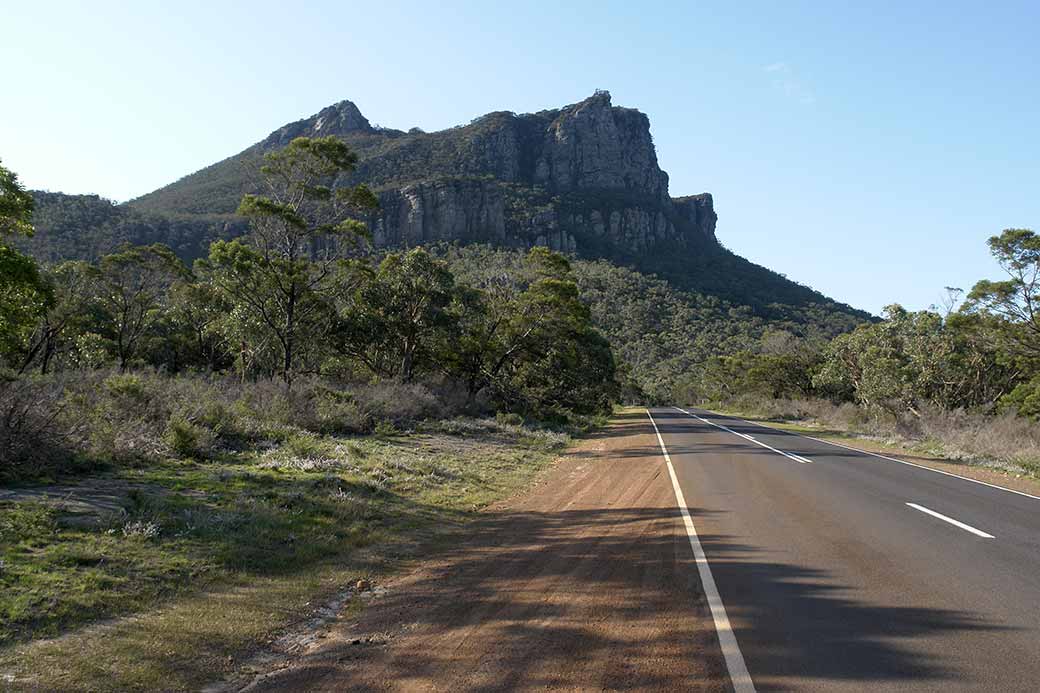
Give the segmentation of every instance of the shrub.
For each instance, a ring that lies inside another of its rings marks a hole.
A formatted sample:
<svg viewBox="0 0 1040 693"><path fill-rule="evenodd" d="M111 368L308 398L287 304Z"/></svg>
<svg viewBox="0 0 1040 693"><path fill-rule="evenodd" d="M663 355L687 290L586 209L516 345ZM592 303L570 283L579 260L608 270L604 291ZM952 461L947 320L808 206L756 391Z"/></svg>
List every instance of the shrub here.
<svg viewBox="0 0 1040 693"><path fill-rule="evenodd" d="M499 412L495 418L498 423L505 426L522 426L524 422L523 417L519 414L511 412Z"/></svg>
<svg viewBox="0 0 1040 693"><path fill-rule="evenodd" d="M416 383L399 383L392 381L383 381L376 384L358 387L357 396L363 407L374 419L387 421L400 425L406 425L427 418L442 418L450 414L430 389L424 385Z"/></svg>
<svg viewBox="0 0 1040 693"><path fill-rule="evenodd" d="M163 439L166 444L176 455L186 458L205 459L212 454L216 440L214 432L175 414L168 422Z"/></svg>
<svg viewBox="0 0 1040 693"><path fill-rule="evenodd" d="M887 440L897 444L925 448L930 453L947 458L998 467L1008 471L1036 473L1040 470L1040 423L1006 412L997 415L961 409L950 410L922 405L916 413L903 411L896 414L881 406L870 410L850 403L836 405L825 400L778 400L744 395L725 405L731 408L773 419L805 420L822 426Z"/></svg>
<svg viewBox="0 0 1040 693"><path fill-rule="evenodd" d="M324 450L320 442L310 435L304 434L295 434L288 437L284 444L284 448L287 453L293 457L304 459L315 459L321 457Z"/></svg>
<svg viewBox="0 0 1040 693"><path fill-rule="evenodd" d="M376 436L381 437L389 437L394 435L397 433L397 429L392 422L384 419L377 422L373 431Z"/></svg>
<svg viewBox="0 0 1040 693"><path fill-rule="evenodd" d="M353 396L341 391L327 389L319 394L315 401L315 412L320 431L326 433L362 433L370 430L372 423L371 416L361 408Z"/></svg>
<svg viewBox="0 0 1040 693"><path fill-rule="evenodd" d="M64 388L62 380L11 376L0 374L0 480L9 481L21 479L45 477L63 471L86 466L86 461L77 454L84 434L84 426L64 417Z"/></svg>

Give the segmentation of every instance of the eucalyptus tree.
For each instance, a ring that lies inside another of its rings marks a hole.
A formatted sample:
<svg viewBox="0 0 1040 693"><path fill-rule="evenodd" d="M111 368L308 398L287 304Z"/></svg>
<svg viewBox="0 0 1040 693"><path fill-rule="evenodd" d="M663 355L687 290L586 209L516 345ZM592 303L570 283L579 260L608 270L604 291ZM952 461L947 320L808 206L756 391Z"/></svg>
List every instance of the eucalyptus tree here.
<svg viewBox="0 0 1040 693"><path fill-rule="evenodd" d="M21 349L31 333L37 318L47 310L53 300L52 291L33 260L7 244L7 237L16 235L31 236L33 232L32 219L35 199L20 183L15 173L0 165L0 357L10 362Z"/></svg>
<svg viewBox="0 0 1040 693"><path fill-rule="evenodd" d="M435 260L425 249L417 248L403 253L390 253L381 262L376 272L364 278L354 290L345 292L339 303L339 317L334 344L341 353L362 363L375 374L409 382L421 371L432 370L441 350L453 350L458 314L450 309L456 294L454 278L443 261Z"/></svg>
<svg viewBox="0 0 1040 693"><path fill-rule="evenodd" d="M120 369L125 371L136 356L142 340L162 318L170 287L178 280L183 280L189 276L188 270L170 248L160 243L147 246L123 246L116 252L102 257L96 267L90 268L95 287L94 300L107 318L107 335L112 341Z"/></svg>
<svg viewBox="0 0 1040 693"><path fill-rule="evenodd" d="M332 313L327 296L341 274L345 252L367 235L367 227L358 217L374 210L378 204L376 196L365 186L335 186L336 178L355 169L359 158L337 137L295 138L286 148L266 154L258 176L264 194L246 194L237 211L250 221L251 233L245 240L217 241L211 245L209 258L200 265L212 283L227 295L233 305L231 314L238 322L237 334L243 339L243 350L248 348L246 341L274 345L278 361L277 368L287 385L291 385L299 354L325 333Z"/></svg>
<svg viewBox="0 0 1040 693"><path fill-rule="evenodd" d="M565 409L585 413L603 411L617 392L614 358L609 344L593 327L589 308L582 300L569 263L562 255L538 246L525 256L516 276L502 280L491 279L459 296L460 316L458 333L443 359L451 373L465 382L471 397L487 389L493 399L509 408L526 410L542 415Z"/></svg>
<svg viewBox="0 0 1040 693"><path fill-rule="evenodd" d="M991 313L1005 320L1009 328L1006 333L1010 345L1018 354L1034 359L1040 359L1040 236L1028 229L1006 229L998 236L991 237L988 241L991 254L1008 276L1002 281L981 280L975 284L968 296L966 310Z"/></svg>
<svg viewBox="0 0 1040 693"><path fill-rule="evenodd" d="M93 296L94 270L88 263L81 261L68 261L45 270L44 275L53 293L53 302L39 317L29 337L26 341L19 371L23 373L37 366L41 374L46 374L59 356L70 348L77 335L93 328L95 300Z"/></svg>

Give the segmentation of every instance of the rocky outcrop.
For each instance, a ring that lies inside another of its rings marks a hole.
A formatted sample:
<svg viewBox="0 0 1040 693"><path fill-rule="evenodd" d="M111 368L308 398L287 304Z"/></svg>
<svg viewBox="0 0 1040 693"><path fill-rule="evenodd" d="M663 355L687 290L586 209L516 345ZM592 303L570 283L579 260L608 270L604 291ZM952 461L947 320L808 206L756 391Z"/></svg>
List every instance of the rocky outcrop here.
<svg viewBox="0 0 1040 693"><path fill-rule="evenodd" d="M714 209L712 195L708 193L672 199L673 205L680 216L699 232L705 240L716 241L715 231L717 219L717 215Z"/></svg>
<svg viewBox="0 0 1040 693"><path fill-rule="evenodd" d="M646 116L636 110L612 107L609 92L597 91L592 97L561 110L545 129L545 135L533 174L533 181L558 191L578 189L622 189L644 193L663 202L668 198L668 176L659 168Z"/></svg>
<svg viewBox="0 0 1040 693"><path fill-rule="evenodd" d="M523 247L542 245L561 251L581 253L590 247L640 253L663 241L688 245L715 241L716 216L710 194L670 199L667 175L658 164L647 117L638 111L613 106L608 92L599 91L585 101L556 110L523 115L501 112L486 115L466 127L440 133L400 133L400 142L364 162L353 182L383 183L380 212L371 220L375 244L384 247L442 241L480 242ZM422 168L436 176L397 188L382 171L412 170Z"/></svg>
<svg viewBox="0 0 1040 693"><path fill-rule="evenodd" d="M614 247L626 253L642 253L662 241L694 247L703 241L715 242L714 233L715 216L709 194L682 198L673 205L620 205L596 201L579 201L563 207L558 204L536 205L517 203L515 189L487 179L444 179L413 184L380 193L380 211L369 220L376 247L406 247L435 242L485 243L515 247L545 246L562 252L581 253L590 248Z"/></svg>
<svg viewBox="0 0 1040 693"><path fill-rule="evenodd" d="M507 240L502 190L495 184L477 180L439 180L409 185L399 189L384 191L380 196L380 211L370 220L374 244L379 247L410 246L443 241L478 242L505 244Z"/></svg>
<svg viewBox="0 0 1040 693"><path fill-rule="evenodd" d="M353 102L345 100L323 109L317 114L309 118L285 125L269 135L260 145L261 149L268 150L283 147L297 137L318 137L330 135L342 136L359 132L374 132L372 126Z"/></svg>

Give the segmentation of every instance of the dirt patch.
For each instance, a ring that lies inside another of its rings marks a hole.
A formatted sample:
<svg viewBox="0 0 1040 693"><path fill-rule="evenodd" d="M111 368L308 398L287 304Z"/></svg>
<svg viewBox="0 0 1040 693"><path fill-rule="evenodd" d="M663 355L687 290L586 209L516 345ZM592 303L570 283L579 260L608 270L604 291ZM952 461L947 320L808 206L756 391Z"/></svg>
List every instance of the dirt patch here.
<svg viewBox="0 0 1040 693"><path fill-rule="evenodd" d="M102 480L93 480L88 484L56 485L32 488L0 489L0 502L40 502L58 510L60 523L70 526L97 526L123 514L132 503L131 495L135 493L148 495L164 493L162 488L140 484L135 484L120 480Z"/></svg>
<svg viewBox="0 0 1040 693"><path fill-rule="evenodd" d="M478 690L671 689L728 690L728 684L714 629L663 462L645 414L640 411L619 416L607 430L589 438L568 454L527 493L491 507L440 556L382 586L387 590L356 617L336 620L271 670L240 686L225 685L222 690L265 691L420 690Z"/></svg>

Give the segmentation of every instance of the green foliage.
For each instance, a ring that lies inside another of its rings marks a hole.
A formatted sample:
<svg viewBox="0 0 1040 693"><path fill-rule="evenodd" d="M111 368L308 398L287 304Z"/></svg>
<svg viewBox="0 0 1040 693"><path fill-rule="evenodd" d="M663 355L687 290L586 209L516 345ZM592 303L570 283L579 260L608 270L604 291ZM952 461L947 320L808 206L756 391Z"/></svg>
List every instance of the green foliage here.
<svg viewBox="0 0 1040 693"><path fill-rule="evenodd" d="M13 352L27 338L36 319L47 310L53 299L51 288L43 279L33 259L6 245L9 235L33 236L33 227L31 222L34 205L33 197L19 184L16 174L0 165L0 357Z"/></svg>
<svg viewBox="0 0 1040 693"><path fill-rule="evenodd" d="M1000 399L1000 408L1004 411L1011 411L1019 415L1035 419L1040 418L1040 376L1034 376L1027 381L1018 383L1012 390Z"/></svg>
<svg viewBox="0 0 1040 693"><path fill-rule="evenodd" d="M19 182L16 174L0 165L0 238L10 235L22 235L29 236L33 235L32 216L34 205L34 200L32 196Z"/></svg>
<svg viewBox="0 0 1040 693"><path fill-rule="evenodd" d="M189 459L205 459L211 452L214 444L215 436L214 432L179 415L175 415L168 422L163 441L175 455Z"/></svg>
<svg viewBox="0 0 1040 693"><path fill-rule="evenodd" d="M117 251L122 246L161 243L167 245L187 263L202 257L213 240L240 236L247 231L246 221L233 215L234 205L224 214L201 214L188 216L175 214L160 215L141 211L131 206L120 205L95 195L70 195L61 193L34 191L35 209L32 217L36 232L31 238L18 238L13 243L43 264L55 264L69 260L80 260L95 263L103 256Z"/></svg>
<svg viewBox="0 0 1040 693"><path fill-rule="evenodd" d="M334 176L351 171L358 158L336 137L315 138L296 138L284 149L266 154L260 170L268 195L245 195L238 212L250 220L252 231L247 243L238 240L215 242L201 268L233 307L228 320L232 332L243 345L239 365L244 372L273 351L285 383L291 384L297 359L307 347L306 341L317 339L327 326L331 312L324 295L333 286L344 250L364 234L364 226L352 216L374 209L377 200L364 186L331 188Z"/></svg>
<svg viewBox="0 0 1040 693"><path fill-rule="evenodd" d="M968 317L944 319L937 313L926 311L911 313L897 305L886 308L886 321L874 325L862 326L851 333L837 337L826 349L825 363L813 381L817 386L840 396L850 396L864 406L893 411L915 411L923 403L941 408L976 407L990 405L1009 388L1013 373L1002 366L997 353L979 338L978 330L984 326Z"/></svg>
<svg viewBox="0 0 1040 693"><path fill-rule="evenodd" d="M731 304L715 296L682 289L671 282L602 260L590 261L576 259L571 262L571 273L579 289L581 301L588 306L594 327L609 341L618 363L618 378L626 388L626 400L668 401L708 386L702 376L714 357L756 350L762 337L771 330L819 343L849 328L848 315L823 311L783 320L767 320L747 306ZM481 246L439 248L437 252L445 257L461 282L484 288L489 293L520 289L525 271L520 252ZM463 341L456 343L456 354L461 360L469 351L465 340L471 331L463 330ZM482 342L478 339L474 348L480 352Z"/></svg>
<svg viewBox="0 0 1040 693"><path fill-rule="evenodd" d="M714 356L679 382L675 392L677 399L688 401L730 401L748 394L769 399L798 399L818 394L811 380L822 364L821 343L803 339L782 331L765 332L759 343L752 349L744 349L735 353Z"/></svg>
<svg viewBox="0 0 1040 693"><path fill-rule="evenodd" d="M31 332L16 344L10 345L10 352L20 372L24 372L37 362L41 374L47 373L53 362L67 360L70 364L75 358L75 340L97 323L97 316L92 314L94 307L91 284L92 278L90 267L83 262L67 262L44 270L43 277L52 293L53 299L48 307L38 315Z"/></svg>
<svg viewBox="0 0 1040 693"><path fill-rule="evenodd" d="M418 372L433 370L438 348L450 349L456 321L449 309L455 292L454 278L443 263L434 259L424 249L418 248L402 254L392 252L384 258L375 273L362 275L357 286L340 297L339 314L334 337L334 345L341 353L361 362L377 375L411 381Z"/></svg>
<svg viewBox="0 0 1040 693"><path fill-rule="evenodd" d="M46 313L53 301L53 290L41 274L36 264L32 259L5 245L0 240L0 355L15 354L29 337L38 318Z"/></svg>
<svg viewBox="0 0 1040 693"><path fill-rule="evenodd" d="M177 280L184 280L190 273L169 248L159 244L149 246L137 247L126 246L116 253L102 257L96 268L91 268L90 273L97 287L93 297L105 318L105 335L111 340L121 369L125 370L138 353L140 341L161 319L170 286Z"/></svg>
<svg viewBox="0 0 1040 693"><path fill-rule="evenodd" d="M175 283L170 289L168 297L168 312L150 351L152 366L172 366L174 370L189 369L208 371L217 371L229 368L232 364L230 353L230 330L225 329L225 322L233 306L224 293L207 281L181 281Z"/></svg>
<svg viewBox="0 0 1040 693"><path fill-rule="evenodd" d="M606 412L617 395L614 358L608 341L597 332L593 325L589 308L581 301L579 288L572 276L570 264L563 257L536 247L525 258L526 270L533 279L516 300L502 332L501 353L490 370L500 397L538 415L559 414L566 411L582 414Z"/></svg>
<svg viewBox="0 0 1040 693"><path fill-rule="evenodd" d="M518 426L523 425L524 421L522 416L514 412L499 412L496 416L496 422L505 426Z"/></svg>
<svg viewBox="0 0 1040 693"><path fill-rule="evenodd" d="M976 283L968 297L967 310L999 316L1007 323L1004 336L1017 354L1032 359L1040 358L1040 238L1033 231L1026 229L1006 229L1001 235L992 237L988 241L991 253L1001 267L1008 274L1008 279L1001 281L982 280Z"/></svg>

